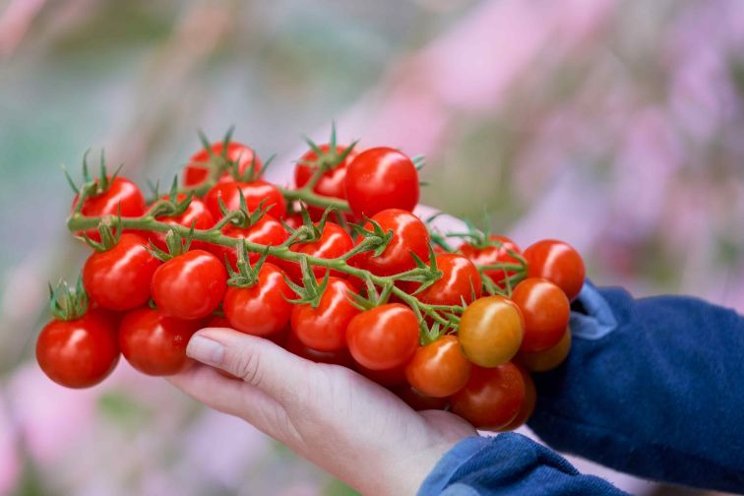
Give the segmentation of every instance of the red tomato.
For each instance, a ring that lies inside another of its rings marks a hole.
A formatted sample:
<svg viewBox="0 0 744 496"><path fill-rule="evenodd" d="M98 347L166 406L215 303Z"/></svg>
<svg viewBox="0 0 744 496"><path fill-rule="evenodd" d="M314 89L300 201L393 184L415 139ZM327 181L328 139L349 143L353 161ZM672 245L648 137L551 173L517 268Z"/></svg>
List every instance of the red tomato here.
<svg viewBox="0 0 744 496"><path fill-rule="evenodd" d="M409 406L416 411L433 410L443 410L447 407L449 403L447 398L434 398L426 396L409 385L404 385L393 389L393 392Z"/></svg>
<svg viewBox="0 0 744 496"><path fill-rule="evenodd" d="M372 381L386 388L397 388L407 386L405 374L405 364L394 367L389 369L375 370L370 369L363 366L356 362L353 367L357 372Z"/></svg>
<svg viewBox="0 0 744 496"><path fill-rule="evenodd" d="M422 261L429 261L429 234L425 224L416 216L403 210L394 209L380 211L370 219L377 222L385 233L392 231L392 237L389 243L381 255L377 257L373 256L373 252L365 252L353 257L352 263L377 275L387 276L407 271L416 267L415 260L411 253L417 255ZM373 227L371 223L367 223L364 229L372 231Z"/></svg>
<svg viewBox="0 0 744 496"><path fill-rule="evenodd" d="M350 236L340 225L327 221L319 239L315 241L295 244L290 247L291 251L325 259L333 259L342 256L353 248L354 243ZM291 280L299 284L302 279L302 271L299 262L283 261L281 265ZM313 266L312 270L318 280L323 278L328 269L317 266ZM342 278L346 275L337 271L331 271L331 275Z"/></svg>
<svg viewBox="0 0 744 496"><path fill-rule="evenodd" d="M311 361L318 363L324 363L344 366L350 368L354 365L352 357L346 347L335 351L321 351L310 348L305 345L292 333L290 333L287 343L286 349L294 354Z"/></svg>
<svg viewBox="0 0 744 496"><path fill-rule="evenodd" d="M254 212L261 204L275 218L282 219L286 214L286 202L280 190L274 185L262 180L256 180L252 182L233 182L219 183L209 190L204 199L208 209L215 219L221 219L223 216L219 206L220 197L229 211L240 209L240 191L244 195L249 212Z"/></svg>
<svg viewBox="0 0 744 496"><path fill-rule="evenodd" d="M416 352L406 368L406 376L409 384L424 395L435 398L442 398L450 396L460 390L469 380L471 369L471 364L465 356L458 340L454 335L446 335L427 345L419 348Z"/></svg>
<svg viewBox="0 0 744 496"><path fill-rule="evenodd" d="M300 189L308 183L319 167L323 166L327 169L313 188L314 192L323 196L346 199L345 184L346 171L348 165L356 155L355 151L351 151L344 160L339 161L339 157L344 153L347 147L338 145L332 152L329 143L318 146L323 153L320 157L312 148L304 154L297 163L294 173L296 187ZM308 206L308 211L315 220L323 214L323 209L316 207Z"/></svg>
<svg viewBox="0 0 744 496"><path fill-rule="evenodd" d="M128 179L118 176L109 181L108 187L104 190L86 198L82 206L81 212L84 216L95 217L120 214L122 218L140 217L145 213L146 205L144 197L138 186ZM101 242L100 235L96 229L91 229L84 232L93 240ZM74 210L78 203L78 195L73 200L72 209Z"/></svg>
<svg viewBox="0 0 744 496"><path fill-rule="evenodd" d="M224 297L223 309L232 327L244 333L259 336L269 336L281 331L288 325L293 305L288 300L295 296L284 279L284 275L280 269L271 263L264 263L259 270L257 283L249 288L229 287Z"/></svg>
<svg viewBox="0 0 744 496"><path fill-rule="evenodd" d="M152 280L152 296L159 309L167 316L183 319L199 319L209 316L219 305L226 290L227 272L223 264L211 253L201 250L192 250L167 261L156 270Z"/></svg>
<svg viewBox="0 0 744 496"><path fill-rule="evenodd" d="M54 319L42 329L36 344L36 357L42 371L53 381L63 386L71 388L85 388L99 383L113 371L119 359L119 349L117 343L115 326L105 313L94 310L90 310L79 319L67 321Z"/></svg>
<svg viewBox="0 0 744 496"><path fill-rule="evenodd" d="M569 300L573 300L578 294L583 286L585 275L585 267L581 256L575 249L565 242L549 239L536 242L525 250L523 255L528 264L528 277L538 277L547 279L555 284L563 290Z"/></svg>
<svg viewBox="0 0 744 496"><path fill-rule="evenodd" d="M154 272L160 265L160 261L153 257L146 247L145 242L140 236L124 232L115 246L105 252L95 252L86 260L82 273L84 286L91 302L101 308L118 311L128 310L145 304L150 299L150 287Z"/></svg>
<svg viewBox="0 0 744 496"><path fill-rule="evenodd" d="M514 420L521 408L525 398L525 384L522 373L517 366L510 362L494 368L473 367L469 381L465 387L451 397L451 410L465 419L479 429L499 430Z"/></svg>
<svg viewBox="0 0 744 496"><path fill-rule="evenodd" d="M352 210L357 217L372 216L383 210L393 208L412 211L419 201L419 182L418 173L411 159L399 151L392 148L379 147L366 150L357 155L347 168L345 183L346 196Z"/></svg>
<svg viewBox="0 0 744 496"><path fill-rule="evenodd" d="M158 221L172 225L178 225L199 230L204 230L209 229L214 226L215 220L203 201L197 198L192 198L190 204L181 215L169 217L161 216L155 217ZM147 239L162 250L166 250L166 241L165 243L166 232L159 232L151 231L146 233ZM192 249L206 249L210 244L201 241L194 240L189 247ZM177 196L177 201L183 201L187 196L180 192Z"/></svg>
<svg viewBox="0 0 744 496"><path fill-rule="evenodd" d="M226 152L224 148L224 141L212 143L211 150L211 156L207 149L202 149L191 157L189 163L184 169L184 186L198 186L208 179L211 170L224 164L224 160L237 163L239 174L247 173L255 159L254 173L260 174L263 164L252 148L237 142L229 142ZM229 182L233 181L230 170L225 170L218 182Z"/></svg>
<svg viewBox="0 0 744 496"><path fill-rule="evenodd" d="M511 256L508 251L520 253L518 246L508 237L500 235L489 235L489 241L495 245L482 248L478 248L468 243L463 244L459 249L461 253L472 261L477 266L481 266L501 264L517 264L520 262ZM484 274L489 277L500 287L505 288L505 279L515 274L515 271L494 269L484 270ZM500 247L497 243L501 243Z"/></svg>
<svg viewBox="0 0 744 496"><path fill-rule="evenodd" d="M289 236L284 226L272 216L266 213L260 220L250 227L242 227L231 224L226 225L222 230L223 235L234 238L243 238L250 242L268 246L277 246L282 244ZM237 269L237 251L235 247L213 244L209 246L209 251L223 261L227 259L233 269ZM261 253L247 251L247 259L251 264L255 264L262 255ZM280 261L271 255L266 260L275 264Z"/></svg>
<svg viewBox="0 0 744 496"><path fill-rule="evenodd" d="M208 320L204 327L207 328L231 328L231 325L226 317L220 316L215 315Z"/></svg>
<svg viewBox="0 0 744 496"><path fill-rule="evenodd" d="M391 303L372 308L357 315L351 321L347 329L347 343L350 351L355 361L367 369L376 370L392 369L406 364L414 354L418 346L419 336L419 325L415 313L408 307L403 304Z"/></svg>
<svg viewBox="0 0 744 496"><path fill-rule="evenodd" d="M361 311L352 304L350 298L354 292L354 288L348 281L331 276L316 308L307 303L294 306L291 316L291 325L292 333L307 347L324 352L341 350L346 347L346 330L351 319Z"/></svg>
<svg viewBox="0 0 744 496"><path fill-rule="evenodd" d="M536 404L537 394L534 382L528 372L520 367L520 371L522 372L522 377L525 383L525 397L519 411L514 419L508 424L500 429L500 431L508 431L517 429L528 421L534 411Z"/></svg>
<svg viewBox="0 0 744 496"><path fill-rule="evenodd" d="M123 317L119 330L119 345L124 356L135 369L145 374L155 376L165 376L175 374L183 370L189 361L186 355L186 347L190 338L201 326L201 320L184 320L166 316L160 310L144 307L129 312Z"/></svg>
<svg viewBox="0 0 744 496"><path fill-rule="evenodd" d="M436 257L437 269L442 272L442 277L416 296L421 301L428 304L441 305L461 305L463 300L469 304L482 295L482 282L480 274L475 265L466 257L456 254L440 254ZM410 293L414 292L420 285L420 283L401 283L401 288Z"/></svg>
<svg viewBox="0 0 744 496"><path fill-rule="evenodd" d="M569 321L570 311L570 304L564 292L556 285L546 279L534 278L527 278L514 289L511 300L520 308L524 321L524 334L520 350L529 353L543 351L556 345L564 334Z"/></svg>

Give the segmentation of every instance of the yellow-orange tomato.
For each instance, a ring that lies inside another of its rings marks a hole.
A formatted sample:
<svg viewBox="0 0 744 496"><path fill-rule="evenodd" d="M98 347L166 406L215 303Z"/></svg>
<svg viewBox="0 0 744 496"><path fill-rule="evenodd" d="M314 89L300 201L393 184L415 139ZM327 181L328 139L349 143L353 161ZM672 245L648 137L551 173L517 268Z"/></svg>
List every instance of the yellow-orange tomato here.
<svg viewBox="0 0 744 496"><path fill-rule="evenodd" d="M520 353L521 362L531 371L536 372L543 372L551 370L558 367L566 358L570 352L571 344L571 335L570 328L566 328L563 336L557 344L550 348L541 352L529 353Z"/></svg>
<svg viewBox="0 0 744 496"><path fill-rule="evenodd" d="M515 356L522 342L524 331L524 322L520 311L516 304L506 298L499 296L489 296L478 299L468 306L463 313L460 320L458 335L466 356L472 362L482 367L495 367L506 363Z"/></svg>
<svg viewBox="0 0 744 496"><path fill-rule="evenodd" d="M442 398L452 395L464 387L470 377L471 365L463 353L458 339L452 335L446 335L423 347L419 347L406 368L406 377L409 384L424 395L434 398Z"/></svg>
<svg viewBox="0 0 744 496"><path fill-rule="evenodd" d="M525 385L525 397L522 403L522 405L516 417L508 424L500 429L500 431L507 431L514 430L525 424L534 411L537 397L536 389L533 381L528 371L519 366Z"/></svg>

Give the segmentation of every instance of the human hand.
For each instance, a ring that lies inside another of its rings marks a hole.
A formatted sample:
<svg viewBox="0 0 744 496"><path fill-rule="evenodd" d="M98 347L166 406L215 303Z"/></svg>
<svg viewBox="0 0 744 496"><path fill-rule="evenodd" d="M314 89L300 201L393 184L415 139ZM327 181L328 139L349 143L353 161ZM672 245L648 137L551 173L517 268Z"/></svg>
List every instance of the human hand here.
<svg viewBox="0 0 744 496"><path fill-rule="evenodd" d="M200 362L170 379L173 384L196 399L220 411L242 418L263 432L285 444L297 453L365 494L384 495L414 494L440 458L460 439L477 434L475 429L459 417L444 411L415 412L391 392L345 367L314 363L287 352L270 341L223 328L209 328L200 331L191 338L187 350L189 356ZM217 372L215 366L241 379L230 379Z"/></svg>

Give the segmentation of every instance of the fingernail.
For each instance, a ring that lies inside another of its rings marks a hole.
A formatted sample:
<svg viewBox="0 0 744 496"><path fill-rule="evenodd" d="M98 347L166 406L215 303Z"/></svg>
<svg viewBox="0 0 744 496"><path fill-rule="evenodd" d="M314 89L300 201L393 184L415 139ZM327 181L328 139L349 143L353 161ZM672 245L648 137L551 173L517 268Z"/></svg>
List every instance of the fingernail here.
<svg viewBox="0 0 744 496"><path fill-rule="evenodd" d="M188 356L205 364L217 366L221 365L224 357L224 346L220 343L211 339L199 335L195 335L189 341L186 352Z"/></svg>

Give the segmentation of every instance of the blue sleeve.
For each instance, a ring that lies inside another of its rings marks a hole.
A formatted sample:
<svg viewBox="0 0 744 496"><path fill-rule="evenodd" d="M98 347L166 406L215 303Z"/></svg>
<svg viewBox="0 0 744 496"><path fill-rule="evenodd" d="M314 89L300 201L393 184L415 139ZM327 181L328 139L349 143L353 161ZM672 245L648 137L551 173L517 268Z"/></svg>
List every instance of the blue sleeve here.
<svg viewBox="0 0 744 496"><path fill-rule="evenodd" d="M581 495L618 496L626 494L600 478L579 474L575 468L563 458L549 449L519 434L505 433L492 438L470 437L460 442L442 458L419 490L421 496L439 495L446 496L505 495L516 496L577 496Z"/></svg>
<svg viewBox="0 0 744 496"><path fill-rule="evenodd" d="M538 391L538 404L529 425L543 440L556 449L576 454L620 471L659 481L733 492L744 492L744 319L735 312L693 298L666 296L635 300L622 289L596 289L587 283L574 305L579 312L572 314L573 348L566 363L551 373L535 375Z"/></svg>

